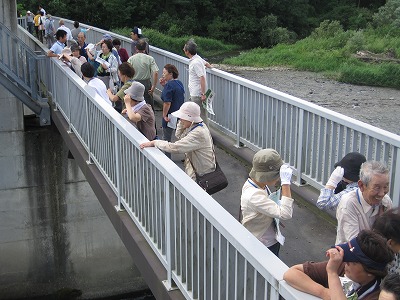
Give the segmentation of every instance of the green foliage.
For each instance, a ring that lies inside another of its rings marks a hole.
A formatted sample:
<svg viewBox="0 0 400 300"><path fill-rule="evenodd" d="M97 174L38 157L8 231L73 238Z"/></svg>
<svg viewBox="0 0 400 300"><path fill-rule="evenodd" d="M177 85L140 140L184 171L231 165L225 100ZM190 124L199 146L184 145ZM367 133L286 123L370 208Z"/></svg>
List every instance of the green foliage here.
<svg viewBox="0 0 400 300"><path fill-rule="evenodd" d="M248 66L264 67L282 65L293 67L297 69L310 71L321 72L334 79L346 82L357 84L381 86L400 88L400 64L394 63L387 63L373 64L357 60L353 55L360 50L366 50L383 55L389 51L395 53L395 57L399 55L400 43L400 35L388 38L388 29L382 31L382 29L376 30L370 27L364 30L359 30L355 31L351 30L344 31L342 27L336 22L324 21L309 37L299 41L292 45L285 45L281 44L270 49L264 49L258 48L242 53L237 57L226 59L223 63Z"/></svg>
<svg viewBox="0 0 400 300"><path fill-rule="evenodd" d="M219 40L214 39L195 36L184 36L176 37L170 36L159 31L154 29L142 28L143 36L149 39L151 45L159 48L164 49L173 53L184 56L183 49L182 51L184 45L190 38L194 38L196 43L198 44L198 53L204 57L214 57L229 52L236 51L240 48L235 45L225 43ZM131 28L126 27L122 28L115 28L111 31L127 37L130 37Z"/></svg>
<svg viewBox="0 0 400 300"><path fill-rule="evenodd" d="M379 8L378 12L373 15L373 23L375 27L389 26L392 27L400 27L400 0L388 0L387 3Z"/></svg>
<svg viewBox="0 0 400 300"><path fill-rule="evenodd" d="M375 86L382 86L396 88L400 88L400 64L377 64L373 65L364 63L354 66L355 65L342 66L338 80L345 82L350 82L355 84Z"/></svg>
<svg viewBox="0 0 400 300"><path fill-rule="evenodd" d="M311 37L315 39L328 38L341 34L344 32L343 28L339 21L335 21L325 20L321 22L320 26L313 31L311 35Z"/></svg>
<svg viewBox="0 0 400 300"><path fill-rule="evenodd" d="M271 47L280 43L293 43L298 37L302 38L308 36L317 25L324 19L337 20L342 24L344 29L361 29L372 19L372 15L383 0L368 0L358 1L338 0L334 1L326 0L257 0L244 3L238 0L167 0L155 1L145 0L141 1L127 0L95 0L79 2L75 0L47 0L42 2L48 13L105 29L137 26L151 28L175 37L195 35L214 38L227 43L236 44L243 48L250 49L256 47ZM38 5L38 1L28 0L17 0L21 10L28 10L35 11Z"/></svg>
<svg viewBox="0 0 400 300"><path fill-rule="evenodd" d="M366 49L365 45L365 41L364 34L362 30L361 30L354 32L354 34L348 39L344 49L349 53L355 53L360 50Z"/></svg>
<svg viewBox="0 0 400 300"><path fill-rule="evenodd" d="M290 32L288 29L277 26L278 22L277 17L271 14L261 19L260 46L264 47L268 47L282 43L292 43L295 41L296 35L294 32Z"/></svg>

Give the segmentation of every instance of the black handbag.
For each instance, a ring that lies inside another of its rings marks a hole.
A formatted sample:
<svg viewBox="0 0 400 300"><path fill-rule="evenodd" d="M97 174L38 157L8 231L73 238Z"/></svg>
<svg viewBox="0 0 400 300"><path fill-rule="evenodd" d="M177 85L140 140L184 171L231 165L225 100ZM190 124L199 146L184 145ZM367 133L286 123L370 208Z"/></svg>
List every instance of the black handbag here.
<svg viewBox="0 0 400 300"><path fill-rule="evenodd" d="M215 171L208 173L205 174L201 176L196 173L196 181L199 185L201 187L209 194L211 195L227 187L228 185L228 181L225 175L219 166L218 162L216 162L216 167Z"/></svg>

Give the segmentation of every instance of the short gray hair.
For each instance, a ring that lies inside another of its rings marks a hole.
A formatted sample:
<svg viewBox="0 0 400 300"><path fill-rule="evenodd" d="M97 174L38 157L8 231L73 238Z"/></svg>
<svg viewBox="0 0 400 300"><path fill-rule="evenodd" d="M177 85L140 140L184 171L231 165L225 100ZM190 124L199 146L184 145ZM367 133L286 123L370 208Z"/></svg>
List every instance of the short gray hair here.
<svg viewBox="0 0 400 300"><path fill-rule="evenodd" d="M194 40L195 39L191 39L187 41L184 47L186 51L187 51L192 55L198 54L197 53L197 45Z"/></svg>
<svg viewBox="0 0 400 300"><path fill-rule="evenodd" d="M367 187L370 182L371 181L373 176L379 174L386 175L389 173L389 169L387 167L386 163L377 161L370 160L372 161L367 161L362 164L360 170L360 179Z"/></svg>

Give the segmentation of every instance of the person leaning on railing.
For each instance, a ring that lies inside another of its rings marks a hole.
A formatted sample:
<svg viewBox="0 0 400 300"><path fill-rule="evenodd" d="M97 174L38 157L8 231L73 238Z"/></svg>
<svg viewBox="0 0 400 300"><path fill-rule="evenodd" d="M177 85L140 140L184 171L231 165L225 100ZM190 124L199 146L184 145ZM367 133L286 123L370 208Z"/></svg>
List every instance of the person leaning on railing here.
<svg viewBox="0 0 400 300"><path fill-rule="evenodd" d="M386 240L380 235L370 230L362 230L357 237L345 243L338 245L326 251L326 256L329 257L329 261L319 262L307 262L293 266L284 275L284 280L293 287L299 290L324 299L332 299L336 300L345 299L350 299L377 300L380 292L380 282L387 274L387 264L393 260L393 253L386 244Z"/></svg>
<svg viewBox="0 0 400 300"><path fill-rule="evenodd" d="M185 102L179 109L171 114L180 119L176 129L175 135L179 140L173 143L162 140L155 140L140 144L141 149L148 147L156 147L163 151L174 153L185 153L185 160L184 162L186 174L196 181L196 173L201 176L214 171L216 167L216 161L213 146L212 138L208 128L200 116L200 109L199 105L193 102Z"/></svg>

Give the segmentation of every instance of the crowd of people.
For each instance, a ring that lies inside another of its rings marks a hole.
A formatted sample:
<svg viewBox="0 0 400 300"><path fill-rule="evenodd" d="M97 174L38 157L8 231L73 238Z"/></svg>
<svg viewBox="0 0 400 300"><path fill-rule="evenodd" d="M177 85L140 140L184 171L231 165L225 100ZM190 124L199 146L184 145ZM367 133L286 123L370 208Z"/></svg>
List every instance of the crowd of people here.
<svg viewBox="0 0 400 300"><path fill-rule="evenodd" d="M73 31L66 30L64 22L60 21L60 26L56 31L48 14L44 21L44 36L53 35L55 40L49 48L48 57L56 56L65 61L105 102L127 118L149 141L141 144L139 148L156 147L163 151L171 159L171 153L185 153L185 172L195 181L197 176L214 172L217 164L212 137L208 128L207 113L202 105L207 87L206 68L212 66L197 54L197 44L191 39L182 48L189 60L189 101L185 102L185 88L180 80L177 68L171 64L165 64L158 80L159 70L154 58L150 55L148 41L143 38L141 29L135 26L131 33L132 42L131 55L121 45L121 41L105 34L100 41L86 44L86 31L75 22ZM389 195L389 170L383 162L368 160L360 152L350 152L338 161L325 186L321 190L316 205L322 210L336 210L337 230L335 246L327 245L326 255L328 260L321 262L308 261L291 267L283 277L289 284L297 289L324 299L374 299L389 300L400 299L399 289L400 283L400 216L398 208L394 208ZM285 163L275 149L262 149L254 155L250 173L242 188L239 221L277 257L285 240L280 227L280 220L292 219L294 202L291 192L292 169ZM162 113L162 139L158 139L154 108L153 93L158 82L163 87L161 98L163 102ZM33 17L28 23L28 30L32 31L37 22ZM39 10L41 17L47 15ZM174 132L176 140L172 141Z"/></svg>
<svg viewBox="0 0 400 300"><path fill-rule="evenodd" d="M86 43L86 30L80 29L78 22L74 22L74 30L65 29L64 21L60 20L58 29L53 31L55 41L49 48L47 55L51 57L58 57L95 91L98 96L129 120L149 141L140 145L142 149L148 147L156 147L164 151L167 157L171 158L171 153L185 153L184 163L186 172L194 181L198 177L216 171L217 163L212 138L207 125L206 114L202 104L205 99L206 85L206 69L212 66L197 54L197 45L191 38L184 46L184 53L190 58L189 67L189 88L190 96L189 101L185 103L185 88L179 78L178 68L171 64L166 64L163 68L159 80L159 69L154 58L149 53L149 45L147 39L143 38L140 27L135 26L131 33L132 43L131 56L129 56L127 50L121 47L121 42L118 38L113 39L110 34L104 34L101 40L93 43ZM158 138L153 94L158 83L162 86L161 98L163 102L161 126L162 139ZM175 142L173 136L175 132Z"/></svg>

